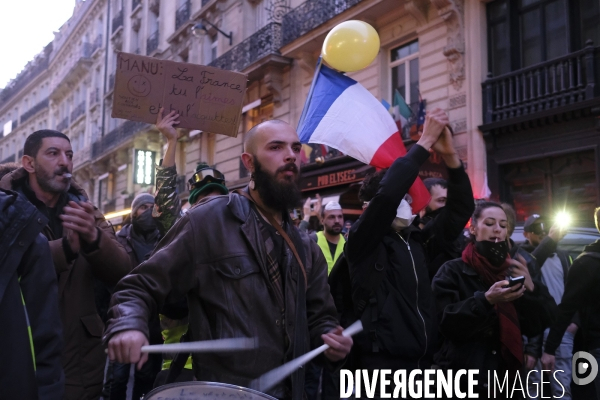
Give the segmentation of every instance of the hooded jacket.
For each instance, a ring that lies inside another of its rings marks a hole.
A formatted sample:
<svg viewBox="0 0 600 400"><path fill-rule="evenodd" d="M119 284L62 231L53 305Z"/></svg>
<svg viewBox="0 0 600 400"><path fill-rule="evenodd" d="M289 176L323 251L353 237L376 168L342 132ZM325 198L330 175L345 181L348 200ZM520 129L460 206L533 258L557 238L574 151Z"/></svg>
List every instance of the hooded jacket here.
<svg viewBox="0 0 600 400"><path fill-rule="evenodd" d="M94 294L93 277L109 285L113 285L131 270L129 258L123 247L116 241L113 227L104 218L99 210L95 208L94 215L98 232L97 243L87 244L83 243L80 254L68 256L63 245L63 238L55 235L47 224L42 232L48 240L56 273L58 277L58 294L60 314L63 327L64 350L62 356L62 363L65 374L65 399L81 400L88 399L97 399L101 393L104 374L105 355L101 340L104 325L97 311ZM22 167L2 177L0 181L0 188L14 190L32 203L39 210L45 207L38 199L25 196L27 192L28 173ZM59 202L63 207L69 200L78 201L86 201L89 196L72 180L70 189Z"/></svg>

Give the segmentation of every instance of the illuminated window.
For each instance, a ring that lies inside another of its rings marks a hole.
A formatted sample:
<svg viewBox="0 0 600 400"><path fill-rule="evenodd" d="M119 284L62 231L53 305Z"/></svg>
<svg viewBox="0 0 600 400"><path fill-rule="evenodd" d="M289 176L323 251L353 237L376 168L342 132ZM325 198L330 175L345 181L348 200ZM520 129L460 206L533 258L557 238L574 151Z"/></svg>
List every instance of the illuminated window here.
<svg viewBox="0 0 600 400"><path fill-rule="evenodd" d="M135 152L134 180L134 184L146 185L150 185L154 184L154 180L155 160L156 153L152 151L146 150L136 149Z"/></svg>

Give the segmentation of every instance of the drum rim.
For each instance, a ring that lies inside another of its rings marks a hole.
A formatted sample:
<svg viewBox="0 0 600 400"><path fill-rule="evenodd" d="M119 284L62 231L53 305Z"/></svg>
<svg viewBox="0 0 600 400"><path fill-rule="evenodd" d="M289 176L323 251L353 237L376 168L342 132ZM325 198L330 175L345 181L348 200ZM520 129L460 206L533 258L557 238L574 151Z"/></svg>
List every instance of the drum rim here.
<svg viewBox="0 0 600 400"><path fill-rule="evenodd" d="M271 400L277 400L276 398L269 395L260 391L242 386L231 384L218 382L204 381L191 381L187 382L177 382L169 384L162 385L152 389L151 391L144 395L143 399L147 399L149 395L159 393L159 390L170 388L174 388L180 386L187 386L191 385L194 386L207 385L211 386L224 387L249 392L253 394L262 396L267 398Z"/></svg>

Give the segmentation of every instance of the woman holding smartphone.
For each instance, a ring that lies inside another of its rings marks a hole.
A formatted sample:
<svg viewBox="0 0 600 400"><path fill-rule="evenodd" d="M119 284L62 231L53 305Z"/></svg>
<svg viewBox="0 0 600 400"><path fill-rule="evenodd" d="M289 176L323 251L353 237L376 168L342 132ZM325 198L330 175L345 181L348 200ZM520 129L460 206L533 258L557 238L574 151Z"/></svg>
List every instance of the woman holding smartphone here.
<svg viewBox="0 0 600 400"><path fill-rule="evenodd" d="M481 202L476 207L470 225L471 241L464 250L461 258L450 261L444 264L433 279L432 286L438 312L440 327L444 343L434 359L441 369L479 369L477 392L484 398L506 398L506 385L504 394L488 395L488 371L495 371L501 383L508 371L509 391L523 362L523 347L522 334L534 335L542 332L551 319L544 294L547 290L541 283L533 282L523 259L511 259L508 253L507 230L507 217L500 205L492 202Z"/></svg>

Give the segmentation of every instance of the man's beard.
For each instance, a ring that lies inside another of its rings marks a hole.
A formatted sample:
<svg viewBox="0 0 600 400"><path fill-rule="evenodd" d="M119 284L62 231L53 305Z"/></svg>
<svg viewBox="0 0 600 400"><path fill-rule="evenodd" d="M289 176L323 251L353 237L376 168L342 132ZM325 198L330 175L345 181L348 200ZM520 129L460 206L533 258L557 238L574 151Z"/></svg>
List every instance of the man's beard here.
<svg viewBox="0 0 600 400"><path fill-rule="evenodd" d="M341 225L335 224L337 225L332 226L331 228L325 227L326 232L331 235L335 235L340 234L343 228Z"/></svg>
<svg viewBox="0 0 600 400"><path fill-rule="evenodd" d="M427 224L438 216L444 208L445 207L441 207L435 210L431 210L430 206L426 206L426 212L424 216L420 219L420 223L424 224L422 225L427 225Z"/></svg>
<svg viewBox="0 0 600 400"><path fill-rule="evenodd" d="M39 168L35 172L37 181L41 189L46 192L51 193L65 193L69 190L70 186L70 179L67 179L66 183L54 181L54 177L65 173L69 173L68 168L60 168L50 173L49 173Z"/></svg>
<svg viewBox="0 0 600 400"><path fill-rule="evenodd" d="M298 167L293 163L289 163L277 169L274 175L270 175L268 172L263 170L261 165L256 156L254 158L255 169L254 176L255 186L263 202L270 208L278 210L288 210L297 207L301 202L301 192L297 184L297 177L290 176L286 176L284 181L278 180L277 175L282 172L287 171L292 171L298 174Z"/></svg>

